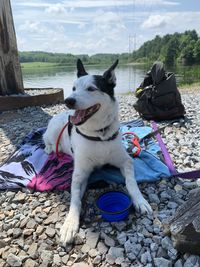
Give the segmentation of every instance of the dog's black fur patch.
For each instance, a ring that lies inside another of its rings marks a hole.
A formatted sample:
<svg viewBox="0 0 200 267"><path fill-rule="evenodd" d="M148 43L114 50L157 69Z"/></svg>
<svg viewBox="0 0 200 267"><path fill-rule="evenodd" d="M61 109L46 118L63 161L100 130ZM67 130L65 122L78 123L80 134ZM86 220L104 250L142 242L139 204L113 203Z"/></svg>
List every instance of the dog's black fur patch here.
<svg viewBox="0 0 200 267"><path fill-rule="evenodd" d="M102 91L104 93L108 94L111 98L114 102L115 101L114 92L114 90L115 84L111 84L107 82L107 81L103 76L99 75L93 75L95 82L96 85L98 89Z"/></svg>

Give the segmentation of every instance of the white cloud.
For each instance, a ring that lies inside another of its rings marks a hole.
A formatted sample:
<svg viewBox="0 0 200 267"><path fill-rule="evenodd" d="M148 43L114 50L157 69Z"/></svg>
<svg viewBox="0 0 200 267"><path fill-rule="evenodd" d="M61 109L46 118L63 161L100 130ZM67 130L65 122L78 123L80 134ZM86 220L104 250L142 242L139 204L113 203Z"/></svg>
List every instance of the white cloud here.
<svg viewBox="0 0 200 267"><path fill-rule="evenodd" d="M69 8L85 8L110 7L131 6L131 8L134 4L137 6L143 6L141 5L150 6L154 5L159 6L157 5L163 6L180 5L180 2L176 1L153 0L135 0L133 3L133 0L115 0L111 1L107 0L63 0L62 3L63 6ZM45 2L37 0L28 1L24 0L22 0L19 2L15 4L20 6L35 7L48 7L52 4L50 2L46 1Z"/></svg>
<svg viewBox="0 0 200 267"><path fill-rule="evenodd" d="M20 25L19 30L21 31L25 31L31 33L43 34L47 29L48 28L43 27L39 22L35 21L31 21L27 20L24 24Z"/></svg>
<svg viewBox="0 0 200 267"><path fill-rule="evenodd" d="M46 14L47 13L54 14L64 14L66 13L66 9L65 8L62 4L58 3L56 4L52 4L48 7L45 9Z"/></svg>
<svg viewBox="0 0 200 267"><path fill-rule="evenodd" d="M109 53L129 52L129 37L137 36L131 43L131 49L138 48L146 41L152 39L158 34L162 36L168 33L171 34L175 32L184 32L185 30L196 29L199 33L200 17L200 12L196 12L197 8L200 4L196 4L195 0L190 0L192 10L189 13L183 5L179 6L179 1L169 0L109 0L41 0L11 0L13 10L13 14L18 41L18 46L19 50L44 50L54 52L59 52L79 54L82 53L93 54L102 52Z"/></svg>
<svg viewBox="0 0 200 267"><path fill-rule="evenodd" d="M141 27L145 29L158 28L160 28L166 26L166 24L170 21L170 17L165 15L160 15L156 14L158 15L150 15L149 18L142 23Z"/></svg>

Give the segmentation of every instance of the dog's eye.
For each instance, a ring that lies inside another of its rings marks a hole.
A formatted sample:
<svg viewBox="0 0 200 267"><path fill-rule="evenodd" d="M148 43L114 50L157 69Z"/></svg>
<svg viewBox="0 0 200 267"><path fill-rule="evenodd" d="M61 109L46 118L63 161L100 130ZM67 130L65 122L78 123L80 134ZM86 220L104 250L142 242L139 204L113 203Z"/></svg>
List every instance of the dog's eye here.
<svg viewBox="0 0 200 267"><path fill-rule="evenodd" d="M74 87L73 86L72 91L75 91L77 89Z"/></svg>
<svg viewBox="0 0 200 267"><path fill-rule="evenodd" d="M87 90L90 91L95 91L97 89L94 87L88 87Z"/></svg>

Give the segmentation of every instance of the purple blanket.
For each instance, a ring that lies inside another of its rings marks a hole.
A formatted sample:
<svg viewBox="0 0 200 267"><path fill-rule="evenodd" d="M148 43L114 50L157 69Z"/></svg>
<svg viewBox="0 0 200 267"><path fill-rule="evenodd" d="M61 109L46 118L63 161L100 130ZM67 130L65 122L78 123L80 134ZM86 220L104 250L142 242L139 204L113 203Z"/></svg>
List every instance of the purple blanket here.
<svg viewBox="0 0 200 267"><path fill-rule="evenodd" d="M63 153L59 157L53 152L48 156L44 151L44 144L42 136L46 129L47 128L42 128L26 136L22 143L17 149L0 168L0 189L10 189L26 187L39 191L43 191L56 189L61 190L65 190L70 188L71 180L73 169L73 161L72 157ZM154 143L150 139L149 151L145 155L143 154L135 160L136 168L136 181L154 181L164 177L169 177L170 175L167 167L155 155L151 155L152 151L159 154L160 153L159 146ZM144 123L140 120L137 120L121 125L121 132L126 131L131 127L135 127L136 134L141 134L146 135L151 131L151 127L141 127ZM112 181L116 181L123 182L123 178L119 171L103 169L105 177L107 175L107 179L112 176ZM93 175L95 183L96 176L102 177L101 169ZM142 173L144 173L144 177L137 177ZM146 169L148 168L152 168L153 165L155 169ZM146 159L146 165L143 164ZM140 171L142 167L144 171ZM151 174L151 176L147 176Z"/></svg>

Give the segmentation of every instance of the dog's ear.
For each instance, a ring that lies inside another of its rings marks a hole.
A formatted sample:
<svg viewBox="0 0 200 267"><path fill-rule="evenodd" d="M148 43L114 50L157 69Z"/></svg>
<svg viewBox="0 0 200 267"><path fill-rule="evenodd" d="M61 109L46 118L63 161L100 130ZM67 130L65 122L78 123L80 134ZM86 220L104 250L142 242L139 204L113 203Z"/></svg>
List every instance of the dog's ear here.
<svg viewBox="0 0 200 267"><path fill-rule="evenodd" d="M116 67L118 64L118 60L119 62L118 58L113 65L106 71L104 72L103 77L109 84L113 84L115 87L116 83L116 78L115 73L114 71Z"/></svg>
<svg viewBox="0 0 200 267"><path fill-rule="evenodd" d="M82 62L79 58L77 61L77 76L78 78L82 76L88 75L88 73L86 72Z"/></svg>

